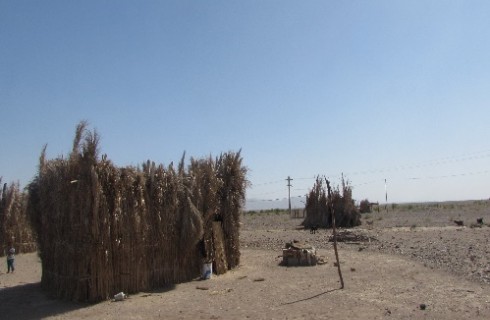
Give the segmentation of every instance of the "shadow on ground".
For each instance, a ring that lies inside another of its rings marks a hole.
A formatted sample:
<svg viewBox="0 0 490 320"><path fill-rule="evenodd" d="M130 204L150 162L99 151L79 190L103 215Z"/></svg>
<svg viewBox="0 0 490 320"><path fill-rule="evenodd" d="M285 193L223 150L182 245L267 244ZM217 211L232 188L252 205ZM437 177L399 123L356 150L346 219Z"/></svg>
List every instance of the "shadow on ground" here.
<svg viewBox="0 0 490 320"><path fill-rule="evenodd" d="M40 283L32 283L0 289L0 313L2 319L8 319L33 320L61 314L90 306L88 303L79 303L63 301L48 298L44 291L42 291Z"/></svg>
<svg viewBox="0 0 490 320"><path fill-rule="evenodd" d="M73 311L93 306L95 304L77 302L65 301L49 298L45 292L41 288L40 283L31 283L0 289L0 319L32 320L60 315ZM139 293L140 294L149 296L156 293L163 293L174 290L177 286L173 285L168 285L161 288Z"/></svg>

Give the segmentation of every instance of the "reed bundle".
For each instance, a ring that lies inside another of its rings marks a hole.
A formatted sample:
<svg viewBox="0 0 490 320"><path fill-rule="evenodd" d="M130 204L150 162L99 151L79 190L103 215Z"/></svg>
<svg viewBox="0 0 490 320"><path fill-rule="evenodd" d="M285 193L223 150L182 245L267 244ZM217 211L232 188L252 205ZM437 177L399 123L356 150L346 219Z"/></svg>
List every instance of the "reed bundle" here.
<svg viewBox="0 0 490 320"><path fill-rule="evenodd" d="M13 246L16 250L17 253L23 253L36 251L36 243L34 235L26 213L26 194L20 191L19 183L4 183L3 187L0 191L0 256L6 255L6 250L9 250L8 246ZM0 185L2 185L2 179L0 176Z"/></svg>
<svg viewBox="0 0 490 320"><path fill-rule="evenodd" d="M187 169L184 165L184 156L176 169L172 164L167 167L148 161L140 167L116 167L106 156L98 157L98 135L87 130L83 121L77 128L72 152L66 159L62 158L46 161L44 149L41 155L38 175L29 186L29 202L28 211L36 230L43 230L38 239L43 271L42 287L55 297L72 300L97 302L108 298L120 291L131 293L153 289L190 280L199 276L203 261L213 261L216 249L213 240L213 221L221 221L224 239L228 269L238 265L239 213L245 197L246 179L246 170L242 165L240 153L225 153L215 160L211 158L197 160L192 158Z"/></svg>
<svg viewBox="0 0 490 320"><path fill-rule="evenodd" d="M361 224L360 214L352 198L352 189L342 176L341 189L338 187L333 189L331 193L331 200L327 198L327 191L324 179L318 176L313 187L307 196L305 207L306 216L302 224L306 228L317 227L328 228L332 228L332 214L330 208L329 210L330 200L332 203L333 210L335 213L336 227L350 228Z"/></svg>

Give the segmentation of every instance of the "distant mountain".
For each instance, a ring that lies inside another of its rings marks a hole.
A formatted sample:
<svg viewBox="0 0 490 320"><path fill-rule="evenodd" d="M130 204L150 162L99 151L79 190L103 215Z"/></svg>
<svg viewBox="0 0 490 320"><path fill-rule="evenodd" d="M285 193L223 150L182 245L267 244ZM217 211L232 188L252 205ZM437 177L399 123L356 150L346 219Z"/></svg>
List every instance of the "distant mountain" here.
<svg viewBox="0 0 490 320"><path fill-rule="evenodd" d="M250 199L246 199L245 210L249 211L253 210L256 211L260 210L277 209L288 209L288 199L284 198L282 199L272 200ZM304 204L304 199L296 197L297 198L291 198L291 209L299 208L303 209L305 205Z"/></svg>

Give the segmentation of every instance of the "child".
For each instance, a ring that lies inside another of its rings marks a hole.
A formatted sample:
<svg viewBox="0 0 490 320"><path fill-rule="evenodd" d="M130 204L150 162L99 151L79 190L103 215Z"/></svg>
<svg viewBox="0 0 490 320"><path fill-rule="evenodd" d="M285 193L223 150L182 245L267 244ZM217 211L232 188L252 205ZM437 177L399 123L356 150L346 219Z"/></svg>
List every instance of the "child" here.
<svg viewBox="0 0 490 320"><path fill-rule="evenodd" d="M7 259L7 269L8 269L7 273L11 272L10 271L14 272L15 268L14 267L15 253L15 249L12 247L11 246L8 252Z"/></svg>

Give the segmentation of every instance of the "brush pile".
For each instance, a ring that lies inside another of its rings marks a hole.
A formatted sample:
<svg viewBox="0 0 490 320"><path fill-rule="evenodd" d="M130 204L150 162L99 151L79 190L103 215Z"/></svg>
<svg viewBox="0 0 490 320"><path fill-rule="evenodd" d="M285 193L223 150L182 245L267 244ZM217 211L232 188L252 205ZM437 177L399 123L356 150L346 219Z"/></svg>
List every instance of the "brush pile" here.
<svg viewBox="0 0 490 320"><path fill-rule="evenodd" d="M332 228L332 213L330 208L333 207L335 214L336 227L349 228L357 226L361 224L360 215L359 211L352 198L352 189L342 176L342 191L338 187L332 191L332 195L331 200L328 199L326 192L326 186L322 177L317 177L315 184L307 196L305 208L306 216L302 224L304 227L309 229L318 227L323 228ZM332 206L327 202L332 201Z"/></svg>
<svg viewBox="0 0 490 320"><path fill-rule="evenodd" d="M366 236L361 234L357 234L353 232L346 230L342 230L337 233L336 237L338 242L355 243L377 241L377 239L373 237ZM328 240L329 242L333 242L333 235L331 235Z"/></svg>
<svg viewBox="0 0 490 320"><path fill-rule="evenodd" d="M41 154L38 174L29 186L28 212L38 236L39 251L43 270L41 285L50 295L62 299L95 302L110 298L117 292L133 293L191 280L199 276L202 263L215 260L215 239L220 237L220 259L226 262L224 272L237 266L240 258L239 245L239 214L244 201L247 183L240 153L226 153L215 159L191 159L189 168L184 167L184 156L176 169L172 164L167 167L148 161L140 167L117 167L104 155L99 160L98 151L99 134L86 130L86 123L82 121L77 128L72 150L68 157L45 160L46 146ZM213 227L221 233L216 237ZM216 227L212 222L219 222Z"/></svg>

